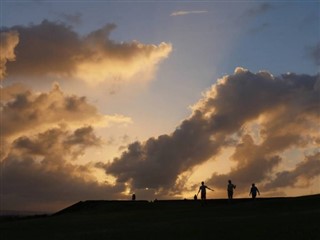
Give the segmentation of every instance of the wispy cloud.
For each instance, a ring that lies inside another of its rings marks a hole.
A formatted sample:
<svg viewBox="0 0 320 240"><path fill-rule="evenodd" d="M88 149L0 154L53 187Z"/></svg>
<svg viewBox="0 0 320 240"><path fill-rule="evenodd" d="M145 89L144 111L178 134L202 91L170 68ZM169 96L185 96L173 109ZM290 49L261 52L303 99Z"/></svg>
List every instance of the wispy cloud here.
<svg viewBox="0 0 320 240"><path fill-rule="evenodd" d="M268 23L264 23L256 27L249 30L249 33L254 34L256 34L262 32L268 28L269 26L270 28L270 24Z"/></svg>
<svg viewBox="0 0 320 240"><path fill-rule="evenodd" d="M318 43L314 46L310 46L306 47L307 56L313 61L315 65L320 66L320 42Z"/></svg>
<svg viewBox="0 0 320 240"><path fill-rule="evenodd" d="M179 16L191 14L201 14L209 12L207 11L201 10L203 11L178 11L171 13L170 17L171 16Z"/></svg>
<svg viewBox="0 0 320 240"><path fill-rule="evenodd" d="M252 17L256 17L258 15L263 14L272 9L274 7L271 4L267 3L263 3L259 5L251 8L246 11L245 14L247 16Z"/></svg>
<svg viewBox="0 0 320 240"><path fill-rule="evenodd" d="M238 23L240 20L240 22L247 23L247 22L252 20L253 19L258 18L275 8L272 4L268 3L259 3L261 4L254 5L247 9L241 14L239 19L237 19Z"/></svg>
<svg viewBox="0 0 320 240"><path fill-rule="evenodd" d="M53 13L60 18L64 19L67 23L74 25L80 25L82 22L82 14L79 12L75 12L74 14L60 13Z"/></svg>

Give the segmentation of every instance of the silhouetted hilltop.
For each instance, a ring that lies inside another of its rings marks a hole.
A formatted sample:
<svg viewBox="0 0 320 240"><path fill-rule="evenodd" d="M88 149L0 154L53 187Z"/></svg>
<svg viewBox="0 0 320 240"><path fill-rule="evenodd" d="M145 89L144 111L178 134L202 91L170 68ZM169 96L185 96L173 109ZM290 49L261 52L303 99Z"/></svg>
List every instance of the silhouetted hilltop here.
<svg viewBox="0 0 320 240"><path fill-rule="evenodd" d="M73 213L77 213L82 212L82 213L110 211L118 211L129 210L129 209L134 207L134 209L144 208L148 206L149 202L145 200L135 201L113 200L89 200L85 201L81 201L61 210L54 214L55 215L67 214Z"/></svg>
<svg viewBox="0 0 320 240"><path fill-rule="evenodd" d="M93 200L81 201L61 210L54 214L55 215L78 213L96 213L120 211L142 210L158 208L163 209L180 208L197 207L202 204L200 200L183 199L185 200L157 200L150 202L146 200L133 201L129 200ZM206 207L210 208L215 207L229 207L231 205L240 209L250 209L253 203L255 207L276 208L280 208L283 210L287 209L288 210L292 209L296 210L300 210L312 208L320 208L320 193L319 194L313 195L294 197L282 197L262 198L258 198L254 201L249 198L234 199L231 204L227 199L208 199L206 202Z"/></svg>
<svg viewBox="0 0 320 240"><path fill-rule="evenodd" d="M1 222L0 229L2 239L20 239L47 240L64 239L68 240L91 239L110 239L114 240L121 239L148 239L152 240L175 239L189 240L200 239L252 239L267 240L288 239L292 240L299 239L320 240L319 222L320 210L320 194L310 196L275 198L259 198L254 201L250 199L235 199L231 204L225 199L208 200L203 206L200 200L160 200L151 202L145 201L115 201L91 200L79 202L60 211L50 216L39 218L13 219Z"/></svg>

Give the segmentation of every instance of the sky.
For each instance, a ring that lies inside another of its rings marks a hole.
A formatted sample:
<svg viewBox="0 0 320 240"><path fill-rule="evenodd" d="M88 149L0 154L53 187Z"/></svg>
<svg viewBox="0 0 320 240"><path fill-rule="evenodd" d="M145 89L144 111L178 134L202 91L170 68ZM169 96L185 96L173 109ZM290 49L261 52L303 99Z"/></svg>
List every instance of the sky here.
<svg viewBox="0 0 320 240"><path fill-rule="evenodd" d="M1 42L0 81L1 85L1 163L1 210L34 211L55 212L76 202L92 199L98 200L129 199L134 192L138 199L192 199L202 181L216 191L208 192L208 198L227 198L226 189L229 178L237 186L234 198L248 197L250 185L255 182L261 193L261 197L296 196L320 193L320 1L314 1L81 1L28 1L0 1Z"/></svg>

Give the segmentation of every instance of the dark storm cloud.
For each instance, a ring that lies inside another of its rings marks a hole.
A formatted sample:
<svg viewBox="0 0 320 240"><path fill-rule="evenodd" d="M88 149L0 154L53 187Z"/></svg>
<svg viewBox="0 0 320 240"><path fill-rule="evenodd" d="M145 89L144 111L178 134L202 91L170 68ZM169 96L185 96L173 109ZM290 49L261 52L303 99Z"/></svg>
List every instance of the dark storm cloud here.
<svg viewBox="0 0 320 240"><path fill-rule="evenodd" d="M222 188L231 174L237 177L237 181L249 185L253 180L260 181L269 179L273 170L281 161L280 154L291 147L296 146L302 147L315 142L318 138L316 130L319 119L319 76L288 74L276 77L266 72L260 72L256 74L241 68L237 68L234 75L226 76L219 80L194 107L194 111L191 117L183 121L179 127L170 135L163 135L156 138L151 138L145 142L135 142L129 145L127 149L121 156L105 167L107 173L113 174L119 183L130 183L134 189L147 187L160 190L167 189L173 189L179 175L206 161L210 158L216 157L220 150L236 143L232 159L238 164L226 175L215 173L210 181ZM250 134L244 134L243 129L253 121L259 121L261 143L254 143ZM304 135L300 135L303 130Z"/></svg>

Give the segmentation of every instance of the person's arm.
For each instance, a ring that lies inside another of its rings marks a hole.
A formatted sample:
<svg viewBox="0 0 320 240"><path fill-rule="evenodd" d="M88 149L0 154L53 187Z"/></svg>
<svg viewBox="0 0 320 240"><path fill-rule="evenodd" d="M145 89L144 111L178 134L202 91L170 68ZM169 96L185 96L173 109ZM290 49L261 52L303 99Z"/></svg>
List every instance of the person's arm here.
<svg viewBox="0 0 320 240"><path fill-rule="evenodd" d="M252 191L252 189L250 189L249 196L251 195Z"/></svg>
<svg viewBox="0 0 320 240"><path fill-rule="evenodd" d="M208 187L207 187L209 190L214 191L214 190Z"/></svg>
<svg viewBox="0 0 320 240"><path fill-rule="evenodd" d="M257 191L260 196L260 192L257 187Z"/></svg>

